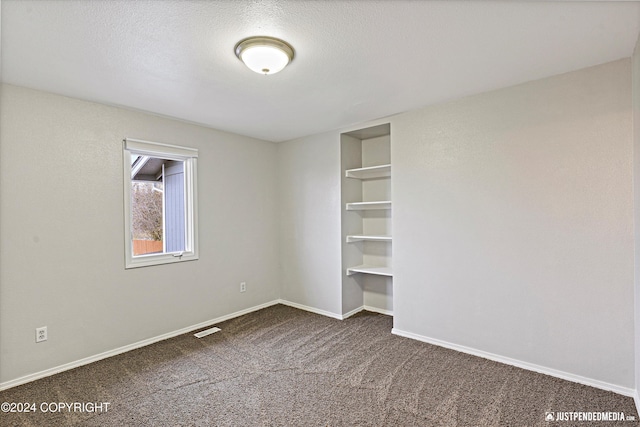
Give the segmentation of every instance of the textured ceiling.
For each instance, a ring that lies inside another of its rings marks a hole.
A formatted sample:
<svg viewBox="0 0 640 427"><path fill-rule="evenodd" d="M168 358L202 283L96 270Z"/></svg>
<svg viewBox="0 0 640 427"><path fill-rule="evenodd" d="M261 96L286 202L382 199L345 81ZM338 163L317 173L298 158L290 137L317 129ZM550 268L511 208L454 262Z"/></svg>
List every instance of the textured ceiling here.
<svg viewBox="0 0 640 427"><path fill-rule="evenodd" d="M480 1L476 2L362 1L132 1L34 1L2 0L2 78L5 82L89 100L152 112L270 141L281 141L329 130L468 95L562 73L630 56L638 34L640 11L638 2L534 2ZM233 48L239 40L252 35L268 35L284 39L296 48L296 57L288 68L276 75L262 76L249 71L234 55Z"/></svg>

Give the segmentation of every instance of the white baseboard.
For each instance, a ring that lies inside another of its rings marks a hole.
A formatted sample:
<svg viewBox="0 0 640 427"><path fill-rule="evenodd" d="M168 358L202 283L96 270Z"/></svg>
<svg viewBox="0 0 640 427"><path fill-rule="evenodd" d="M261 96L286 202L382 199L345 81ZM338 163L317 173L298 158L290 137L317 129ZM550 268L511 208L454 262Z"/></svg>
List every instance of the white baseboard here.
<svg viewBox="0 0 640 427"><path fill-rule="evenodd" d="M357 308L346 313L341 316L341 320L344 320L364 310L364 306L361 306Z"/></svg>
<svg viewBox="0 0 640 427"><path fill-rule="evenodd" d="M161 341L186 333L208 326L228 320L278 304L279 300L269 302L213 319L193 325L171 332L147 339L115 349L91 356L72 362L61 365L12 380L0 383L0 391L30 382L62 372L94 362L139 348Z"/></svg>
<svg viewBox="0 0 640 427"><path fill-rule="evenodd" d="M392 316L393 316L393 311L370 306L364 305L363 310L372 312L385 315Z"/></svg>
<svg viewBox="0 0 640 427"><path fill-rule="evenodd" d="M381 314L388 315L393 315L392 311L369 306L361 306L342 315L308 306L301 304L281 299L278 303L306 311L340 320L344 320L364 310Z"/></svg>
<svg viewBox="0 0 640 427"><path fill-rule="evenodd" d="M639 416L640 414L640 395L638 394L638 390L636 389L633 394L634 402L635 402L636 412Z"/></svg>
<svg viewBox="0 0 640 427"><path fill-rule="evenodd" d="M139 348L208 326L228 320L278 304L281 304L336 319L343 320L363 310L374 312L387 315L392 315L391 311L368 306L363 306L343 315L280 299L262 304L164 334L92 356L8 381L0 383L0 391L30 382L78 367ZM640 397L637 390L620 386L533 364L467 347L412 333L393 328L392 333L399 336L409 338L502 363L566 380L613 392L633 398L638 412L640 415Z"/></svg>
<svg viewBox="0 0 640 427"><path fill-rule="evenodd" d="M638 402L636 390L581 376L526 362L494 354L468 347L408 332L393 328L392 333L396 335L416 340L468 354L480 357L501 363L551 376L577 383L613 392L636 399L636 405L638 408Z"/></svg>
<svg viewBox="0 0 640 427"><path fill-rule="evenodd" d="M278 303L295 308L324 316L334 318L339 320L343 320L343 316L335 313L330 312L325 310L319 309L301 304L281 299L278 302Z"/></svg>

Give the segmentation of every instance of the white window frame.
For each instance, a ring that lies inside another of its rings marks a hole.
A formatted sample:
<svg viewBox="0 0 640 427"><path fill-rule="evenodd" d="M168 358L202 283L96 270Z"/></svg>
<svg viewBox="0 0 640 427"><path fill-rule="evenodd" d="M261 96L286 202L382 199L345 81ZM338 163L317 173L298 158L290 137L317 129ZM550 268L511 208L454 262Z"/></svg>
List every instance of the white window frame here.
<svg viewBox="0 0 640 427"><path fill-rule="evenodd" d="M155 142L126 138L123 142L124 200L125 269L195 260L199 259L198 244L197 173L197 164L198 150L196 149ZM185 250L180 252L133 256L131 196L132 168L132 158L139 155L184 162L185 200Z"/></svg>

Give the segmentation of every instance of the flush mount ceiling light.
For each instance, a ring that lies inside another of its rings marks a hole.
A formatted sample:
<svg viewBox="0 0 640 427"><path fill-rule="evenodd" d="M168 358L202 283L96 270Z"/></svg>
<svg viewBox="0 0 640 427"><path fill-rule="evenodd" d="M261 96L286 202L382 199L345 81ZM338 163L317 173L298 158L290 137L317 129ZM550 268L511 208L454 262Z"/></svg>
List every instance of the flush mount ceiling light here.
<svg viewBox="0 0 640 427"><path fill-rule="evenodd" d="M248 68L257 73L268 75L277 73L286 67L293 59L294 55L294 51L293 47L284 41L276 38L262 36L258 37L251 37L241 40L235 47L235 54Z"/></svg>

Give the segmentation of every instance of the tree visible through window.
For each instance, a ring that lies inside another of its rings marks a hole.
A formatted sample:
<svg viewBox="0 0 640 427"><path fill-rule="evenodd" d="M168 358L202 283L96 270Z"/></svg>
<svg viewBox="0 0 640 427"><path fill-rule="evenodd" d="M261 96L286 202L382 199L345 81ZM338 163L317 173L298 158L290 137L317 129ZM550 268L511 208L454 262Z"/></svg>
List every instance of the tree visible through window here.
<svg viewBox="0 0 640 427"><path fill-rule="evenodd" d="M163 183L153 182L149 182L133 181L131 195L133 247L134 255L139 255L162 252L163 250Z"/></svg>

